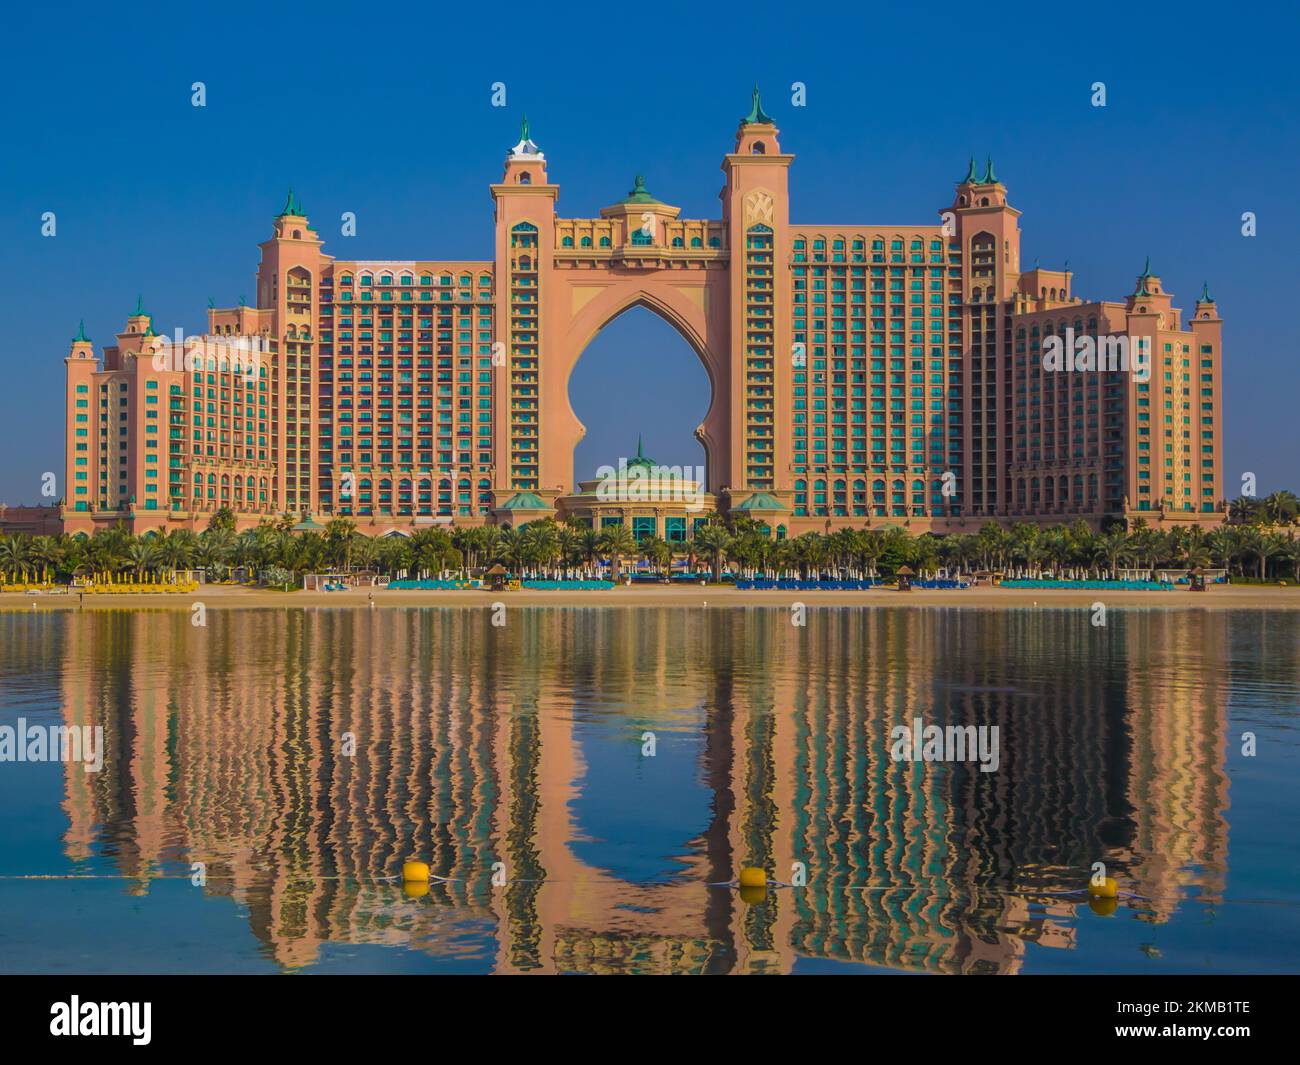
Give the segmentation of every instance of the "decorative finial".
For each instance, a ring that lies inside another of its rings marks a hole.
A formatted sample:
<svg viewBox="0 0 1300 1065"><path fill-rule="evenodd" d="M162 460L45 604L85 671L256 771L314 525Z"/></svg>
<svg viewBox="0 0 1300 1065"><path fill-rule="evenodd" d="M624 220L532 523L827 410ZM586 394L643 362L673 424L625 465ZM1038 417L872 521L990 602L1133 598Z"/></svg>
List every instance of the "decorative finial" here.
<svg viewBox="0 0 1300 1065"><path fill-rule="evenodd" d="M983 184L998 184L999 182L994 170L994 165L990 155L986 159L986 169Z"/></svg>
<svg viewBox="0 0 1300 1065"><path fill-rule="evenodd" d="M132 316L140 317L139 316L149 317L147 313L143 308L142 295L138 295L137 302L137 306Z"/></svg>
<svg viewBox="0 0 1300 1065"><path fill-rule="evenodd" d="M288 190L286 201L284 207L280 213L280 217L294 214L294 194L291 186Z"/></svg>
<svg viewBox="0 0 1300 1065"><path fill-rule="evenodd" d="M742 124L772 124L772 119L762 109L758 85L756 83L752 92L752 104L750 113L742 120Z"/></svg>
<svg viewBox="0 0 1300 1065"><path fill-rule="evenodd" d="M961 183L966 184L974 184L978 182L978 178L975 160L972 154L969 161L968 171L965 177Z"/></svg>
<svg viewBox="0 0 1300 1065"><path fill-rule="evenodd" d="M245 297L241 294L239 298L239 307L245 307L246 305Z"/></svg>
<svg viewBox="0 0 1300 1065"><path fill-rule="evenodd" d="M1212 297L1209 292L1208 287L1208 281L1203 283L1203 288L1201 296L1198 302L1207 303L1214 302Z"/></svg>
<svg viewBox="0 0 1300 1065"><path fill-rule="evenodd" d="M638 433L637 459L640 459L644 457L643 450L642 434Z"/></svg>
<svg viewBox="0 0 1300 1065"><path fill-rule="evenodd" d="M521 127L521 134L520 138L521 142L526 143L529 139L529 122L525 113L522 118Z"/></svg>
<svg viewBox="0 0 1300 1065"><path fill-rule="evenodd" d="M208 309L215 309L215 299L209 295L208 302Z"/></svg>
<svg viewBox="0 0 1300 1065"><path fill-rule="evenodd" d="M1143 271L1138 277L1138 282L1137 295L1146 296L1150 295L1147 282L1152 275L1150 264L1150 258L1148 254L1145 261Z"/></svg>
<svg viewBox="0 0 1300 1065"><path fill-rule="evenodd" d="M73 343L90 343L89 338L86 337L84 327L84 319L82 319L79 324L79 330L77 335L73 339Z"/></svg>

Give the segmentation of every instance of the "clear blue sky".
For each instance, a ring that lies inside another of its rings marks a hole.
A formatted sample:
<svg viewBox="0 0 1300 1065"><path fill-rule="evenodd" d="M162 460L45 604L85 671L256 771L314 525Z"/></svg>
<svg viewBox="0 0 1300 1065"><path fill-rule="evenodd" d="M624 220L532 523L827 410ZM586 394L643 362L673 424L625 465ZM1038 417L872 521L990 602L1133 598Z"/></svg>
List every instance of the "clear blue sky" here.
<svg viewBox="0 0 1300 1065"><path fill-rule="evenodd" d="M1246 469L1258 474L1260 492L1300 485L1300 327L1295 308L1300 92L1292 50L1300 23L1294 7L1211 4L1003 4L983 22L971 4L823 5L758 4L532 5L535 37L498 5L225 4L216 5L16 7L7 13L0 74L6 103L0 159L0 296L5 326L0 399L0 502L38 502L41 471L63 471L63 357L81 316L97 346L112 339L141 292L158 328L202 329L208 296L227 306L252 295L258 248L292 184L333 254L350 258L490 258L490 193L525 111L561 191L560 212L584 217L624 195L639 171L653 193L694 217L717 217L721 161L756 80L794 160L791 215L796 222L936 222L971 154L992 154L1023 224L1022 262L1070 266L1084 298L1123 298L1147 256L1186 310L1207 279L1226 319L1227 480L1233 496ZM634 449L637 429L660 462L702 462L691 433L707 408L707 378L683 340L647 312L629 312L594 340L576 370L571 396L589 435L578 451L579 473ZM358 236L335 237L343 210L357 212ZM1106 82L1108 107L1090 106L1090 85ZM1242 238L1240 215L1257 213L1258 237ZM192 82L207 83L207 107L190 106ZM491 84L506 82L508 107L491 107ZM40 236L43 211L56 212L58 236ZM807 84L807 107L791 107L790 84Z"/></svg>

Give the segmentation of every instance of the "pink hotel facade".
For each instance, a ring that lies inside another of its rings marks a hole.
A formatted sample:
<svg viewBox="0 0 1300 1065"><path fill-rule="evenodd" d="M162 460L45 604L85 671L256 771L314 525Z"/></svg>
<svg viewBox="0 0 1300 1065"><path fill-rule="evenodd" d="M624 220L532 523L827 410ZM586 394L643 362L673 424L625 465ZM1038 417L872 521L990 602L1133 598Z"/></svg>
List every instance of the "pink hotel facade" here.
<svg viewBox="0 0 1300 1065"><path fill-rule="evenodd" d="M649 194L639 176L630 194L590 218L560 218L544 154L524 129L491 193L495 206L493 256L483 261L353 261L331 257L292 192L261 250L254 306L211 308L197 366L172 353L141 304L100 360L82 329L67 356L65 531L86 532L124 520L133 531L204 526L219 507L231 507L241 529L278 515L352 518L365 534L564 515L563 497L572 494L573 451L584 431L568 400L568 378L585 346L605 324L633 305L647 306L675 326L698 354L711 381L711 405L697 433L707 455L707 486L718 509L744 512L788 535L840 526L906 525L914 532L970 531L987 520L1089 521L1145 517L1152 525L1223 521L1222 320L1206 288L1187 321L1148 266L1124 300L1089 302L1075 296L1070 271L1021 268L1019 216L991 165L971 164L935 225L809 225L790 222L790 164L756 92L722 167L721 219L693 220ZM1075 336L1126 337L1151 353L1150 380L1118 370L1061 372L1043 369L1044 346L1070 328ZM221 361L219 347L242 342L266 349L254 370Z"/></svg>

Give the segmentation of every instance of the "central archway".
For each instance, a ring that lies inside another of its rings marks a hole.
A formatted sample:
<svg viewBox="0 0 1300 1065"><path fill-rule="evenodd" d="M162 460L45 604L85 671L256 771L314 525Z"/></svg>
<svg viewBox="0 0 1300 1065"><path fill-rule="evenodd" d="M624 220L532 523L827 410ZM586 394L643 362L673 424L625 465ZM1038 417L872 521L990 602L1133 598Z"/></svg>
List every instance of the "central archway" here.
<svg viewBox="0 0 1300 1065"><path fill-rule="evenodd" d="M634 272L593 277L584 271L568 278L565 271L556 278L569 291L560 300L572 307L572 314L559 338L558 358L551 364L562 368L561 379L543 382L548 399L557 400L544 405L547 438L562 450L566 479L571 478L576 448L586 432L571 404L570 379L581 355L602 329L634 307L649 310L673 327L700 359L706 374L710 394L705 414L694 435L704 449L707 490L714 492L725 486L731 446L728 430L731 398L727 360L728 340L725 279L720 273L700 273L670 280L658 271L649 276Z"/></svg>
<svg viewBox="0 0 1300 1065"><path fill-rule="evenodd" d="M670 322L638 305L624 310L599 331L579 357L569 377L569 400L583 430L574 452L574 490L580 481L594 478L598 467L635 457L638 440L644 437L645 453L666 466L701 467L696 479L707 482L706 452L695 431L706 417L713 387L698 356Z"/></svg>

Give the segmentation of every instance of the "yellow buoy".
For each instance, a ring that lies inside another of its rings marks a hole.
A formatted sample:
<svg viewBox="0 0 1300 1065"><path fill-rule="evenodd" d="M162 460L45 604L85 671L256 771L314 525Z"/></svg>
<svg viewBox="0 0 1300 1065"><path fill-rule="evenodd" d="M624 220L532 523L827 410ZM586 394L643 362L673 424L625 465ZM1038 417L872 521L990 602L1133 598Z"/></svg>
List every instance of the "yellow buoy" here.
<svg viewBox="0 0 1300 1065"><path fill-rule="evenodd" d="M740 870L738 882L741 888L761 888L766 886L767 878L764 870L754 867L744 867Z"/></svg>
<svg viewBox="0 0 1300 1065"><path fill-rule="evenodd" d="M1117 898L1113 897L1109 897L1091 896L1089 900L1089 908L1096 914L1100 916L1111 916L1116 912L1118 904Z"/></svg>
<svg viewBox="0 0 1300 1065"><path fill-rule="evenodd" d="M1102 880L1090 880L1088 886L1088 892L1091 897L1107 899L1116 899L1118 894L1118 885L1114 879L1109 877Z"/></svg>
<svg viewBox="0 0 1300 1065"><path fill-rule="evenodd" d="M430 879L430 869L427 863L419 861L409 861L403 864L402 873L403 883L428 883Z"/></svg>
<svg viewBox="0 0 1300 1065"><path fill-rule="evenodd" d="M738 894L743 902L748 905L754 905L763 901L767 895L767 890L765 886L741 886L738 890Z"/></svg>

